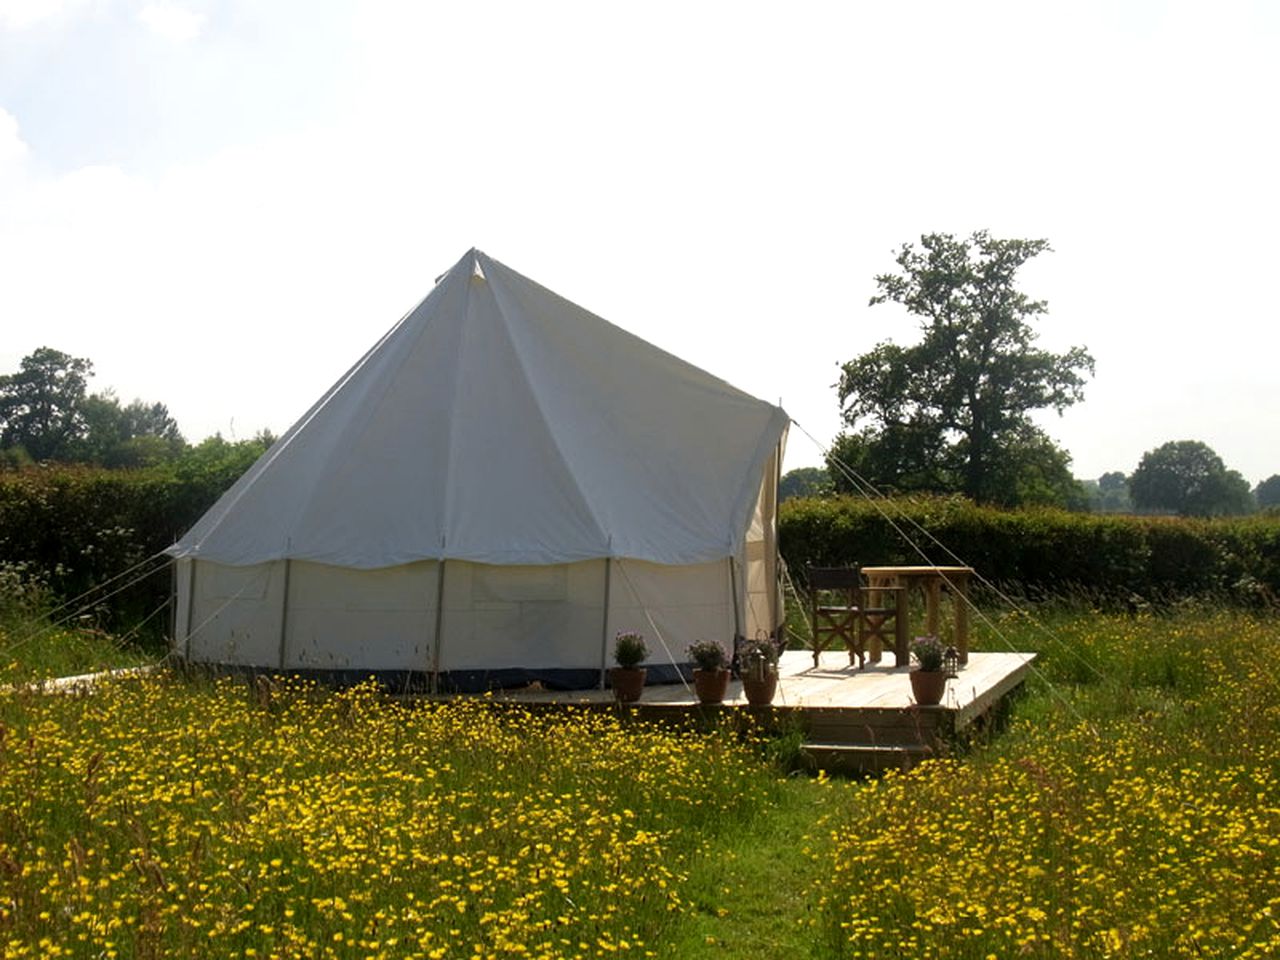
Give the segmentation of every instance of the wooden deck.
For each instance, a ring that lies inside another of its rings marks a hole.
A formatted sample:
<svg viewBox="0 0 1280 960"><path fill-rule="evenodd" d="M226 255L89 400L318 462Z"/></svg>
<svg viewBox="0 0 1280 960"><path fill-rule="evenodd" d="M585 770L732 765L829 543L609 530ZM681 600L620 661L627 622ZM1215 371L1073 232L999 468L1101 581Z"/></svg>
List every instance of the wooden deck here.
<svg viewBox="0 0 1280 960"><path fill-rule="evenodd" d="M906 667L892 667L892 653L886 654L885 662L857 669L843 652L825 652L816 668L809 651L787 651L779 664L780 684L772 707L751 708L743 698L741 682L732 681L724 705L710 708L698 704L691 689L680 683L645 687L641 702L625 707L641 717L662 720L684 720L741 711L774 729L800 729L805 737L804 751L816 767L868 773L909 766L919 759L944 752L958 739L985 723L1006 697L1025 680L1034 654L975 652L948 685L943 703L935 708L914 705ZM492 695L495 700L524 704L594 706L617 709L611 690L560 692L535 689L510 691Z"/></svg>

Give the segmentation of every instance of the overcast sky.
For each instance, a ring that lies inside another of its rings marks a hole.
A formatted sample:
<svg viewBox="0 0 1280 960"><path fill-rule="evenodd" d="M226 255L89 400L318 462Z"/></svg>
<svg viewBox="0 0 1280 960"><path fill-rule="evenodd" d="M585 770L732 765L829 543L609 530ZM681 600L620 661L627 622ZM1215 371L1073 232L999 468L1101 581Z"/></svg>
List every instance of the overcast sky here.
<svg viewBox="0 0 1280 960"><path fill-rule="evenodd" d="M876 274L892 269L895 249L929 231L1048 239L1054 248L1022 271L1022 290L1049 303L1040 344L1055 349L1087 345L1098 363L1083 404L1039 421L1072 454L1077 477L1133 468L1143 453L1168 440L1203 439L1252 484L1280 470L1280 342L1275 291L1280 257L1280 2L1125 2L661 3L343 3L254 1L0 0L0 373L43 344L94 361L93 389L166 403L189 439L283 431L472 245L605 318L761 397L777 402L822 443L841 429L835 393L838 365L886 339L913 342L917 323L894 305L868 307ZM820 448L793 428L786 467L820 463Z"/></svg>

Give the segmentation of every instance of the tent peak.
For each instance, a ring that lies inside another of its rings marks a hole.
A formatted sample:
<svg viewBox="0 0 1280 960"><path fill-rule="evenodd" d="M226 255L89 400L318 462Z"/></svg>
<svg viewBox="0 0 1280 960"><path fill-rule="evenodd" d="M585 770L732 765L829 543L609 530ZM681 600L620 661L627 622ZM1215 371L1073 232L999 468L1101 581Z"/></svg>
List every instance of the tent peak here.
<svg viewBox="0 0 1280 960"><path fill-rule="evenodd" d="M471 275L473 279L485 280L486 279L483 269L480 264L480 258L484 256L483 252L476 247L471 247L455 267L450 270L435 277L432 284L437 285L464 261L470 259L471 263Z"/></svg>

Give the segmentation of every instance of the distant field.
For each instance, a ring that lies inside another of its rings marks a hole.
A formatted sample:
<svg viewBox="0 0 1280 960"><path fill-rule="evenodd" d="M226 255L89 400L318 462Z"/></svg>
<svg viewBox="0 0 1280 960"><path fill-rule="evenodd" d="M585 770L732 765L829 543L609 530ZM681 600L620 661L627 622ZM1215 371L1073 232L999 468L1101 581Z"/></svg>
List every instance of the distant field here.
<svg viewBox="0 0 1280 960"><path fill-rule="evenodd" d="M1020 614L975 626L980 646L1038 650L1040 670L1004 731L958 756L872 782L786 776L763 746L722 733L674 733L581 714L560 718L500 715L479 701L435 707L388 702L366 687L338 695L290 682L266 692L242 682L201 683L166 677L112 683L87 698L0 692L0 940L7 956L407 957L786 956L845 957L1261 957L1280 951L1280 626L1275 617L1190 607L1167 615L1046 614L1048 633Z"/></svg>

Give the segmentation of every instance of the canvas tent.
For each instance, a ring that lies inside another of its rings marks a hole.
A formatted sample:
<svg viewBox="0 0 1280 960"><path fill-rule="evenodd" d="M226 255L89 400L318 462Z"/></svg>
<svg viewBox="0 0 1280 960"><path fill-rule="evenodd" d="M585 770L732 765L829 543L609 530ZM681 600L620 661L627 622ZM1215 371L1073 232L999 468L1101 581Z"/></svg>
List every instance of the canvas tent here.
<svg viewBox="0 0 1280 960"><path fill-rule="evenodd" d="M536 679L561 688L595 686L610 661L613 635L623 629L645 633L657 672L673 670L690 641L774 633L782 621L775 520L778 473L788 420L785 413L608 323L474 249L438 280L432 292L373 346L169 551L175 560L174 653L191 661L274 670L409 674L454 688L472 689Z"/></svg>

